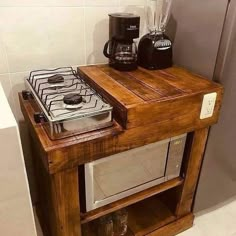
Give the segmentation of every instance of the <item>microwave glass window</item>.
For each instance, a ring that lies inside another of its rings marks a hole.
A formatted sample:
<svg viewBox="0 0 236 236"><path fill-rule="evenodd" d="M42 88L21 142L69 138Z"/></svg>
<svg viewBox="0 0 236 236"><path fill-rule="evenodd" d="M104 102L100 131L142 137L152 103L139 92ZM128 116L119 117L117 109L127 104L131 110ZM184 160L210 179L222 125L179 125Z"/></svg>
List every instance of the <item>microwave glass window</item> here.
<svg viewBox="0 0 236 236"><path fill-rule="evenodd" d="M93 167L94 185L94 201L100 201L107 198L128 190L163 177L164 176L167 154L168 146L168 142L162 144L158 143L151 144L143 147L134 149L118 154L112 156L108 158L102 159L96 163Z"/></svg>

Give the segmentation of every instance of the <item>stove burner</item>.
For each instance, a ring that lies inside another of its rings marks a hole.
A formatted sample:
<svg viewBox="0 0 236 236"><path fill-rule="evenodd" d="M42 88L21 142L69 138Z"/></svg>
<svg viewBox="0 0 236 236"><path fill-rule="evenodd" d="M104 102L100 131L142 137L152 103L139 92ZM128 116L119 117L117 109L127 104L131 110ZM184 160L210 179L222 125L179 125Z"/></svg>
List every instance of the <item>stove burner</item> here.
<svg viewBox="0 0 236 236"><path fill-rule="evenodd" d="M81 103L82 101L83 103L83 99L82 96L76 93L69 93L71 94L66 94L63 99L64 103L68 105L77 105Z"/></svg>
<svg viewBox="0 0 236 236"><path fill-rule="evenodd" d="M60 75L56 74L57 75L54 75L48 78L48 83L50 84L54 84L63 83L64 81L64 77Z"/></svg>
<svg viewBox="0 0 236 236"><path fill-rule="evenodd" d="M42 118L40 112L40 117L35 117L41 122L52 140L59 139L69 136L72 136L78 133L83 133L102 128L108 127L112 125L112 107L106 103L102 96L100 95L79 76L73 68L69 67L62 67L57 69L45 70L39 70L30 72L29 78L27 80L27 86L32 93L35 100L41 109L38 111L42 111L45 117ZM47 121L45 124L45 118Z"/></svg>

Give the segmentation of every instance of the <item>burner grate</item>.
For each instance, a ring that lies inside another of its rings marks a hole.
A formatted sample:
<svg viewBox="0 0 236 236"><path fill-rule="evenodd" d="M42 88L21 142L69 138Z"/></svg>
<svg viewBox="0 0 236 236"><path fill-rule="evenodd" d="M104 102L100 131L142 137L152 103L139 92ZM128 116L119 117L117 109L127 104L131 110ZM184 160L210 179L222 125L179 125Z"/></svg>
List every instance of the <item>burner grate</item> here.
<svg viewBox="0 0 236 236"><path fill-rule="evenodd" d="M104 100L97 92L93 89L81 78L77 75L75 70L71 67L62 67L57 69L47 70L36 70L31 72L29 78L27 79L30 85L41 102L48 115L53 118L61 117L65 116L70 117L75 115L79 112L80 115L92 113L95 111L98 112L106 108L106 105L110 106ZM73 108L73 106L67 106L63 105L63 96L75 92L83 98L82 106L78 106ZM55 77L55 83L50 83Z"/></svg>
<svg viewBox="0 0 236 236"><path fill-rule="evenodd" d="M42 117L44 117L42 124L51 139L58 139L78 134L111 126L113 125L112 106L106 102L104 98L91 87L84 79L77 75L76 71L71 67L60 67L62 68L32 71L26 80L26 84L31 92L33 96L41 109L39 118L35 113L36 123L37 123L42 121Z"/></svg>

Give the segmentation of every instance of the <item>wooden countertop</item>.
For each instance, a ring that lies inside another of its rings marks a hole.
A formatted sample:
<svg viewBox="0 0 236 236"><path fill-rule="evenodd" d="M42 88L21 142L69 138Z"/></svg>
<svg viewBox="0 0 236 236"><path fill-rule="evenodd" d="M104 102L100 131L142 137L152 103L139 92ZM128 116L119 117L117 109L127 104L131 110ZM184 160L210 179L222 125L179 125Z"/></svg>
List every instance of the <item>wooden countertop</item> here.
<svg viewBox="0 0 236 236"><path fill-rule="evenodd" d="M23 100L22 95L19 94L22 112L32 132L34 140L35 138L42 153L45 168L51 173L76 166L82 164L110 155L181 134L203 128L208 127L217 122L219 115L223 93L223 87L218 84L191 73L182 68L174 67L163 70L150 71L140 68L138 70L130 72L119 72L105 65L97 66L86 66L78 68L78 73L82 75L86 81L105 97L107 101L113 105L115 122L113 127L103 129L54 141L49 139L42 125L34 122L33 115L35 111L40 111L34 100ZM200 120L200 111L204 94L216 91L217 95L216 106L212 117Z"/></svg>
<svg viewBox="0 0 236 236"><path fill-rule="evenodd" d="M207 93L216 92L218 93L218 97L217 102L221 101L222 93L222 87L218 84L197 75L195 75L182 68L177 67L173 67L163 70L147 70L142 68L129 72L120 72L106 65L98 65L94 66L89 66L79 67L78 72L82 77L102 94L114 107L114 113L115 117L123 127L127 129L150 124L156 122L160 122L182 116L195 117L194 122L200 122L200 113L203 95ZM219 112L220 103L216 103L215 113L209 121L210 124Z"/></svg>

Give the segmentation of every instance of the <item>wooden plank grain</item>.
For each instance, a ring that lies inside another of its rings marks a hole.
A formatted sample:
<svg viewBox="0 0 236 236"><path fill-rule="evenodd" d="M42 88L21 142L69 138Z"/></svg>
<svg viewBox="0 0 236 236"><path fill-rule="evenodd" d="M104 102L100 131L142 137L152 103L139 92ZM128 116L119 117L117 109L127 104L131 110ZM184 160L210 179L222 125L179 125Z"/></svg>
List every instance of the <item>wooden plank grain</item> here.
<svg viewBox="0 0 236 236"><path fill-rule="evenodd" d="M171 222L173 222L176 218L174 215L165 204L158 199L156 195L153 197L145 200L131 206L127 208L129 216L128 219L128 225L131 230L134 234L136 236L141 236L146 235L151 232L166 225Z"/></svg>
<svg viewBox="0 0 236 236"><path fill-rule="evenodd" d="M163 80L163 78L158 76L154 76L145 69L141 68L138 70L133 71L124 73L127 74L133 77L145 86L148 86L152 88L158 92L163 96L176 96L184 93L182 91L169 83L167 81Z"/></svg>
<svg viewBox="0 0 236 236"><path fill-rule="evenodd" d="M208 128L203 128L205 129L200 129L195 131L192 136L192 141L188 144L187 160L185 160L185 171L184 169L185 177L184 183L182 186L179 191L179 199L178 204L176 209L176 213L177 217L181 217L186 215L190 213L192 211L192 207L195 193L198 179L199 178L200 170L202 164L205 147L208 135Z"/></svg>
<svg viewBox="0 0 236 236"><path fill-rule="evenodd" d="M207 86L212 86L213 82L210 80L202 76L189 71L187 69L176 66L174 66L163 70L171 74L179 79L184 79L188 81L192 81L196 83L206 84L204 85Z"/></svg>
<svg viewBox="0 0 236 236"><path fill-rule="evenodd" d="M165 70L151 71L145 70L146 73L158 79L159 79L163 80L167 82L171 85L185 93L194 93L202 91L211 88L217 87L217 84L216 84L209 80L205 79L200 76L190 73L184 69L183 68L175 67L170 67L172 68L163 69Z"/></svg>
<svg viewBox="0 0 236 236"><path fill-rule="evenodd" d="M168 138L183 134L194 130L196 126L188 119L181 118L177 118L172 120L172 126L170 126L170 121L164 122L157 125L157 124L148 125L141 127L130 129L129 132L124 132L116 137L110 137L97 140L95 139L88 142L82 143L78 143L70 147L63 148L56 150L52 151L49 159L51 163L49 167L51 173L78 165L86 163L127 150L145 145L149 143L156 142ZM201 124L198 127L202 126L205 127L205 125Z"/></svg>
<svg viewBox="0 0 236 236"><path fill-rule="evenodd" d="M21 108L28 124L29 124L33 142L36 146L35 151L36 172L39 192L40 207L42 214L41 221L46 222L45 232L49 231L49 236L68 236L81 235L81 217L84 224L126 206L129 212L129 227L132 231L131 235L172 236L192 226L193 219L192 207L207 137L208 127L218 121L223 94L223 88L219 85L192 74L183 69L175 67L159 71L147 71L143 69L133 72L121 72L113 71L108 75L106 70L102 71L103 66L90 66L79 69L85 77L86 81L96 89L114 107L113 114L115 119L114 126L59 140L52 141L48 137L43 125L34 124L33 115L39 107L31 100L25 102L20 94ZM108 156L189 132L188 137L192 135L192 139L188 139L186 152L181 171L181 175L184 179L173 183L174 180L146 190L88 213L80 216L79 183L78 166ZM204 93L217 92L217 99L213 117L201 120L200 113ZM160 198L167 198L171 194L172 205ZM153 196L162 192L162 196Z"/></svg>
<svg viewBox="0 0 236 236"><path fill-rule="evenodd" d="M140 98L120 84L114 80L100 69L98 68L100 67L91 66L87 66L83 67L79 67L79 73L82 73L83 76L86 76L87 80L91 82L92 80L94 85L100 89L98 90L104 91L102 92L107 93L121 103L125 105L130 105L140 103L144 102L142 101L144 100ZM96 85L94 83L95 81Z"/></svg>
<svg viewBox="0 0 236 236"><path fill-rule="evenodd" d="M121 72L114 70L107 66L100 66L99 68L105 73L113 79L122 85L136 95L145 101L154 100L161 98L162 96L159 92L150 87L146 86L146 84L143 84L141 83L137 80L127 73Z"/></svg>
<svg viewBox="0 0 236 236"><path fill-rule="evenodd" d="M118 100L112 104L114 108L113 114L115 119L114 126L58 140L50 140L42 125L35 124L33 117L34 112L39 110L34 101L24 101L20 94L20 100L23 113L30 127L45 153L47 153L45 162L45 167L52 173L68 168L72 168L77 165L83 164L97 159L146 144L183 133L207 127L217 122L219 115L223 95L223 91L222 87L204 79L197 78L196 81L201 80L203 84L207 84L211 87L205 91L200 90L196 93L188 92L184 92L176 97L170 97L166 96L155 101L139 103L142 99L138 97L120 84L113 80L108 75L106 79L118 85L119 96L120 90L125 91L134 98L139 100L133 100L129 106L123 104ZM217 92L217 100L213 116L209 118L201 120L200 115L202 101L204 93ZM90 78L91 81L96 80L98 87L103 86L103 82L99 82L100 78L103 81L105 73L101 71L102 75L97 76L96 71L99 71L101 66L82 67L81 70L92 71L94 78ZM164 80L169 76L162 76L165 88L172 90L173 86ZM111 91L106 91L112 102L114 98ZM178 83L178 79L171 75L173 80ZM154 74L159 76L160 71L155 71ZM107 90L111 89L107 83ZM150 79L154 82L154 76ZM146 80L150 81L148 75ZM181 69L176 70L181 72ZM185 86L187 85L186 79Z"/></svg>
<svg viewBox="0 0 236 236"><path fill-rule="evenodd" d="M177 98L173 97L166 100L163 100L158 103L152 103L144 104L141 106L130 107L128 111L126 128L131 128L145 125L156 122L161 122L165 120L169 120L171 125L170 119L174 120L173 119L178 117L182 117L186 119L192 120L192 123L204 123L205 121L200 119L200 115L201 109L204 93L200 93L196 94L182 95ZM209 121L219 116L219 112L221 107L222 97L223 97L221 89L216 89L212 90L208 90L206 93L217 92L217 98L213 116L207 121Z"/></svg>
<svg viewBox="0 0 236 236"><path fill-rule="evenodd" d="M174 114L173 116L165 116L161 109L158 115L158 106L146 115L147 116L142 118L143 123L139 126L126 130L121 129L118 124L112 127L76 136L55 141L50 140L45 131L42 125L36 125L28 118L33 116L32 111L30 108L30 102L22 100L22 95L20 98L24 115L33 133L35 138L40 144L42 148L47 155L44 158L45 167L52 173L91 161L126 150L137 147L187 132L202 128L207 127L217 122L219 114L221 102L218 98L214 114L211 118L201 120L199 119L200 109L200 103L197 109L194 109L191 102L182 104L184 107L189 105L189 109L178 115ZM145 119L148 119L148 115L155 116L158 122L149 124ZM172 112L171 105L165 107L168 109L168 112ZM175 111L174 107L179 107L174 105L173 111Z"/></svg>
<svg viewBox="0 0 236 236"><path fill-rule="evenodd" d="M65 236L69 235L74 236L80 236L80 216L78 184L78 169L76 168L57 173L51 176L44 167L43 165L41 156L45 155L45 153L41 153L39 148L36 142L33 142L32 145L34 153L34 157L33 159L35 178L36 176L37 190L38 202L36 206L39 219L43 232L45 236Z"/></svg>
<svg viewBox="0 0 236 236"><path fill-rule="evenodd" d="M176 178L171 180L153 187L140 192L122 199L107 205L91 211L87 213L82 213L81 216L81 222L82 224L87 223L98 218L102 216L118 210L148 198L165 191L172 188L179 186L184 182L181 178Z"/></svg>
<svg viewBox="0 0 236 236"><path fill-rule="evenodd" d="M51 186L52 204L52 208L54 215L55 224L51 226L54 230L54 236L81 236L80 218L79 195L78 171L79 169L75 168L66 171L57 173L51 176Z"/></svg>
<svg viewBox="0 0 236 236"><path fill-rule="evenodd" d="M192 214L190 214L177 220L158 229L146 235L149 236L174 236L192 227L194 218L194 215Z"/></svg>
<svg viewBox="0 0 236 236"><path fill-rule="evenodd" d="M186 111L193 114L189 114L193 119L197 119L200 115L194 111L201 108L203 94L214 92L218 92L217 101L221 103L222 97L221 93L223 89L220 85L196 75L193 74L181 68L173 67L163 70L157 70L153 71L140 68L134 71L128 72L120 72L106 65L100 65L98 66L82 67L78 70L82 71L87 80L91 82L111 104L114 108L114 116L126 130L135 127L156 122L162 119L173 119L173 114L183 116ZM132 95L134 96L130 103L128 102L124 102L126 94ZM109 85L104 86L101 76L109 78ZM114 91L115 87L111 84L116 84L118 93L114 96ZM194 98L193 109L188 109L191 105L192 98ZM91 77L91 70L93 71L93 75ZM183 108L184 106L188 106L188 108Z"/></svg>

